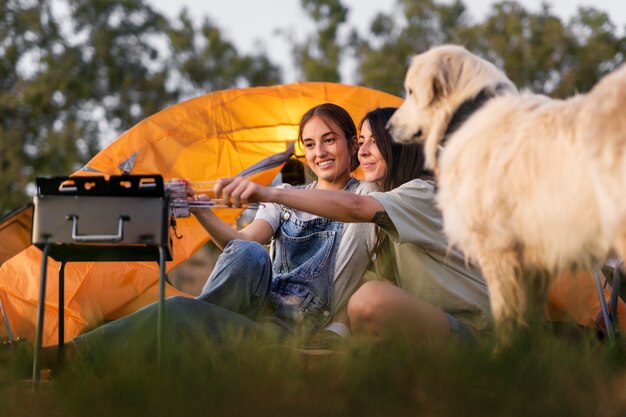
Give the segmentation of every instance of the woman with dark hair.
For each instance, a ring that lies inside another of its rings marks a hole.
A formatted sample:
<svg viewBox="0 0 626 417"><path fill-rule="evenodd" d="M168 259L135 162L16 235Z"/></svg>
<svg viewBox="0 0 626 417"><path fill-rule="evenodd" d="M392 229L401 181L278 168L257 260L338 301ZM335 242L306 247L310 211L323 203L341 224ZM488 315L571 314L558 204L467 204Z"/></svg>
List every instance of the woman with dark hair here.
<svg viewBox="0 0 626 417"><path fill-rule="evenodd" d="M366 180L377 184L382 191L360 195L334 190L281 190L264 187L241 178L221 179L216 189L225 200L237 205L251 201L271 201L304 210L343 222L374 222L380 229L376 249L378 272L397 284L386 281L368 281L359 288L349 301L348 312L352 328L355 332L381 335L400 334L424 341L437 342L452 340L473 343L478 335L490 329L488 291L481 274L467 263L461 253L449 247L443 234L441 216L434 203L434 186L430 173L423 170L424 157L420 145L400 145L393 142L385 127L395 108L380 108L367 114L361 124L359 158Z"/></svg>

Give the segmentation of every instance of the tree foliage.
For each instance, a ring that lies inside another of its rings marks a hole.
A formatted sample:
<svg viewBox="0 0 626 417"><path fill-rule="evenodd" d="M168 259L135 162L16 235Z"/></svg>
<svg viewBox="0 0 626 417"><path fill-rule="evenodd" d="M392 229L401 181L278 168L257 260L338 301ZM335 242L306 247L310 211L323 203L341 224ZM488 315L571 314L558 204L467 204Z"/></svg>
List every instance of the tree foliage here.
<svg viewBox="0 0 626 417"><path fill-rule="evenodd" d="M106 143L144 118L182 99L215 90L241 86L268 85L280 82L280 71L263 52L253 55L241 54L232 42L224 38L220 30L207 19L199 28L194 26L185 12L172 21L157 13L143 0L7 0L0 3L0 190L0 214L28 201L28 191L32 192L34 177L42 175L66 175L78 169Z"/></svg>
<svg viewBox="0 0 626 417"><path fill-rule="evenodd" d="M448 42L462 43L460 33L467 27L465 7L459 0L452 3L438 3L433 0L398 0L397 5L400 10L400 18L397 22L391 13L379 13L373 20L370 26L371 36L363 37L353 32L351 40L358 64L358 82L366 86L400 95L409 58L417 52L427 50L430 46Z"/></svg>
<svg viewBox="0 0 626 417"><path fill-rule="evenodd" d="M171 56L172 80L178 94L177 100L199 94L198 91L215 91L239 86L258 85L269 85L279 83L281 79L280 69L272 64L264 52L253 55L243 55L239 53L233 42L225 38L220 29L206 16L200 28L196 29L187 11L183 9L176 21L169 26L167 32Z"/></svg>
<svg viewBox="0 0 626 417"><path fill-rule="evenodd" d="M543 5L541 10L533 13L528 11L514 1L504 1L494 5L486 20L472 29L476 33L468 47L499 65L518 86L528 88L536 92L562 97L589 90L602 76L616 68L619 62L623 61L626 50L624 39L617 37L615 27L606 14L592 8L581 8L569 23L562 22L551 10L547 4Z"/></svg>
<svg viewBox="0 0 626 417"><path fill-rule="evenodd" d="M106 143L144 118L174 103L206 92L235 87L276 84L282 79L280 67L272 62L262 47L253 54L244 54L208 16L198 25L184 8L175 18L169 19L152 9L146 0L5 0L0 3L0 194L0 214L28 201L34 178L41 175L66 175L78 169ZM515 1L505 0L493 4L484 18L474 22L462 0L397 0L393 10L376 15L371 22L359 22L360 32L348 24L348 9L341 0L301 0L300 5L313 24L313 29L300 41L292 41L292 60L304 80L342 82L339 70L348 58L355 61L354 79L358 84L401 95L403 80L411 56L440 43L459 43L501 67L519 87L559 97L587 91L602 77L626 59L626 40L623 27L620 32L607 14L595 8L580 8L569 21L562 21L546 3L538 10L529 10Z"/></svg>
<svg viewBox="0 0 626 417"><path fill-rule="evenodd" d="M311 35L302 43L294 42L293 48L296 65L300 70L304 79L310 81L319 81L340 82L339 68L344 47L338 37L338 31L342 24L347 21L348 9L342 4L341 0L301 0L301 5L309 16L316 24L317 32Z"/></svg>
<svg viewBox="0 0 626 417"><path fill-rule="evenodd" d="M358 62L358 80L364 85L397 94L402 93L402 82L410 57L435 45L445 43L461 44L499 66L521 88L528 88L536 92L561 97L587 91L604 75L614 69L626 58L626 40L623 34L619 37L617 29L607 14L594 8L580 8L570 22L564 22L554 14L546 2L538 11L530 11L515 1L507 0L494 3L483 21L473 22L468 15L464 3L459 0L448 2L429 0L397 0L400 18L396 19L393 14L380 14L373 19L368 37L353 33L351 40Z"/></svg>

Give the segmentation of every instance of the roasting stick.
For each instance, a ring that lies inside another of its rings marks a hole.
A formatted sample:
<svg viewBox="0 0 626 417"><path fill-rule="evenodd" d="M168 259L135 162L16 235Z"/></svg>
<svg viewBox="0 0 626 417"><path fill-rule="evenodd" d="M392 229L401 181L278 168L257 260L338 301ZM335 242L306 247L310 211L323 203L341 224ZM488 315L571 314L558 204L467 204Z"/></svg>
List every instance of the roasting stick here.
<svg viewBox="0 0 626 417"><path fill-rule="evenodd" d="M172 209L172 213L174 217L190 217L190 208L241 208L250 210L254 210L258 209L259 204L245 204L241 207L235 207L225 204L222 199L192 200L188 199L189 190L193 190L195 195L205 194L209 196L214 195L214 186L218 181L189 182L184 180L165 182L165 189L169 190L170 200L170 205Z"/></svg>

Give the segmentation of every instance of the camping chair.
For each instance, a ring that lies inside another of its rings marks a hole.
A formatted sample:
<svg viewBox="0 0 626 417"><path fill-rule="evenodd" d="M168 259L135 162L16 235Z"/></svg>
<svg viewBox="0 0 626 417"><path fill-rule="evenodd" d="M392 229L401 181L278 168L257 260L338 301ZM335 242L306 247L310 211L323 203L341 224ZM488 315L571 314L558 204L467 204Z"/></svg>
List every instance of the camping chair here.
<svg viewBox="0 0 626 417"><path fill-rule="evenodd" d="M620 274L620 268L623 260L611 259L607 262L607 267L612 268L613 270L611 285L611 294L609 302L610 308L605 299L604 294L604 287L609 283L607 278L603 284L600 275L600 268L594 268L594 276L600 302L601 310L599 314L598 320L603 317L606 329L606 334L608 337L610 342L614 342L617 336L619 336L618 317L618 310L617 306L618 302L620 283L621 279Z"/></svg>

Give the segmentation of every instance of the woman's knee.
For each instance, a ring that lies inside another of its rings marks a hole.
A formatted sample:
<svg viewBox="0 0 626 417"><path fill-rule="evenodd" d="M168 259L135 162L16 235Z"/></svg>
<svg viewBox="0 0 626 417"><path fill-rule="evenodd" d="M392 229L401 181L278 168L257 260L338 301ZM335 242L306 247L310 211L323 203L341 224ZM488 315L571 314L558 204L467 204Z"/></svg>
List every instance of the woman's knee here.
<svg viewBox="0 0 626 417"><path fill-rule="evenodd" d="M269 255L263 245L262 245L257 242L237 239L229 242L224 249L224 254L235 256L239 259L244 260L246 263L256 261L260 261L264 263L269 262Z"/></svg>
<svg viewBox="0 0 626 417"><path fill-rule="evenodd" d="M393 284L383 281L370 281L365 283L353 294L348 303L348 314L350 321L353 325L359 325L375 323L383 319L384 315L385 307L388 301L387 288Z"/></svg>
<svg viewBox="0 0 626 417"><path fill-rule="evenodd" d="M266 273L271 273L271 260L267 251L261 244L251 241L237 239L229 242L220 256L206 285L208 285L210 280L221 275L229 276L233 274L237 276L242 275L246 276L251 274L255 275Z"/></svg>

